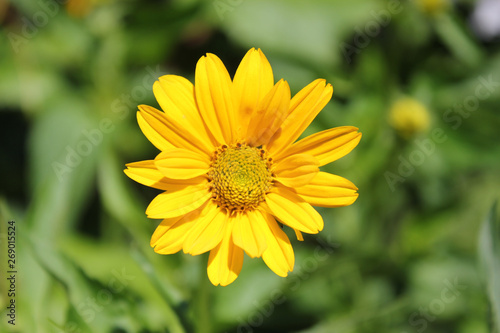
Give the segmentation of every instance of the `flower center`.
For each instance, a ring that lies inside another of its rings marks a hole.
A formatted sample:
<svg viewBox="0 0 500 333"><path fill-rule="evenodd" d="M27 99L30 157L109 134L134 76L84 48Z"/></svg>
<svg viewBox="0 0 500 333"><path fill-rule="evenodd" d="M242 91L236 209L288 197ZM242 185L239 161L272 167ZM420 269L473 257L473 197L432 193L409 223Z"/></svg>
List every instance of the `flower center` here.
<svg viewBox="0 0 500 333"><path fill-rule="evenodd" d="M270 169L272 159L267 159L267 155L265 150L239 143L231 146L224 145L216 151L208 174L211 184L212 198L218 205L227 209L231 212L236 211L244 211L258 207L259 203L265 200L265 195L271 187L272 183L272 173Z"/></svg>

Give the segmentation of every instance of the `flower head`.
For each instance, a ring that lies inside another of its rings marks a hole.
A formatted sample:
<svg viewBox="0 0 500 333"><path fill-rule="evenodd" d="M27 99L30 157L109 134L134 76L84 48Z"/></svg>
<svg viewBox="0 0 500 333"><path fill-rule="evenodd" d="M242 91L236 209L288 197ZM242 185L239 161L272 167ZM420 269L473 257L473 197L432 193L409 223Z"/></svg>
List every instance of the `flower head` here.
<svg viewBox="0 0 500 333"><path fill-rule="evenodd" d="M228 285L236 279L242 267L244 253L251 257L262 257L270 269L280 276L286 276L294 267L294 255L291 243L279 223L294 229L298 238L302 241L302 232L314 234L323 229L323 219L312 206L335 207L351 205L358 196L356 186L342 177L319 171L319 167L343 157L357 145L362 135L354 127L348 126L329 129L295 142L301 134L332 97L333 88L322 79L316 80L304 88L292 98L287 81L281 80L275 84L271 67L261 50L252 49L244 56L232 81L220 58L212 54L202 57L196 66L195 85L181 77L173 75L162 76L153 86L154 94L163 111L141 104L137 116L139 125L145 136L161 151L154 159L127 164L126 174L136 182L165 191L152 200L146 211L149 218L163 219L152 236L151 245L158 254L171 254L180 251L194 255L210 251L208 266L208 277L214 285Z"/></svg>
<svg viewBox="0 0 500 333"><path fill-rule="evenodd" d="M389 112L389 121L393 128L395 128L401 136L408 139L418 133L424 132L430 127L430 118L428 110L422 103L415 99L408 97L404 97L395 101L392 105Z"/></svg>

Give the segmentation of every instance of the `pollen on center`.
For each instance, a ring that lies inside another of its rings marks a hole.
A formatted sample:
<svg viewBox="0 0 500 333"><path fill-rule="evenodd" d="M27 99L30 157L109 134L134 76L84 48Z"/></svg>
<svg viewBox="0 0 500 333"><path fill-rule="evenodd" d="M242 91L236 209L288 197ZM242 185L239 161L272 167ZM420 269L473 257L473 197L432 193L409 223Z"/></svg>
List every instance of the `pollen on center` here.
<svg viewBox="0 0 500 333"><path fill-rule="evenodd" d="M224 145L215 152L208 175L210 182L213 200L220 206L227 209L231 212L242 211L246 211L257 207L259 203L265 200L265 195L270 189L272 185L271 159L267 159L267 154L265 150L260 148L248 146L244 144L239 143L230 146Z"/></svg>

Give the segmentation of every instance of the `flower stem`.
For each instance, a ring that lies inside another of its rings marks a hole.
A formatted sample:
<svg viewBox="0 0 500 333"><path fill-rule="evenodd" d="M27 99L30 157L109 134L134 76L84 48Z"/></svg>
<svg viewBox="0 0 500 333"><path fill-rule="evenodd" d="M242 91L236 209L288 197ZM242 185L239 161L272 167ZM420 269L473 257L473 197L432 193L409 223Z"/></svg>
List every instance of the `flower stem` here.
<svg viewBox="0 0 500 333"><path fill-rule="evenodd" d="M199 260L200 264L200 269L199 286L198 291L196 294L196 302L194 310L197 318L196 323L196 333L208 333L212 332L211 322L210 318L210 309L209 305L210 301L210 293L211 285L206 275L206 260Z"/></svg>

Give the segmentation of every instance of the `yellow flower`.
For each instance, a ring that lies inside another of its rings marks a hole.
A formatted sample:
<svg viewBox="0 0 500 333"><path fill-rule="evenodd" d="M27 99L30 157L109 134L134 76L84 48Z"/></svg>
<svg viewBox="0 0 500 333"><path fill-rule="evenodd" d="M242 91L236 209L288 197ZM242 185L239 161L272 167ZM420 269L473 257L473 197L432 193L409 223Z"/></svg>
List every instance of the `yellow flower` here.
<svg viewBox="0 0 500 333"><path fill-rule="evenodd" d="M424 105L417 100L409 97L403 97L394 102L390 110L389 117L389 121L393 128L397 130L401 136L408 139L417 133L426 131L430 125L430 120L429 113Z"/></svg>
<svg viewBox="0 0 500 333"><path fill-rule="evenodd" d="M252 48L244 57L232 81L221 60L213 54L204 55L197 63L194 85L183 77L168 75L160 77L153 87L154 95L165 113L147 105L140 105L137 115L139 125L145 136L161 151L155 159L127 164L126 174L139 183L165 191L152 200L146 211L148 218L163 219L152 236L151 245L158 254L172 254L181 250L192 255L198 255L210 251L207 271L210 281L215 285L228 285L236 279L242 267L244 252L251 257L261 257L272 271L283 277L293 270L294 255L290 241L278 222L294 229L298 238L302 241L302 232L314 234L323 229L323 219L311 205L323 207L338 207L352 204L358 196L356 186L343 177L319 171L319 167L336 160L349 153L360 141L361 135L355 127L348 126L329 129L295 142L330 99L334 89L322 79L315 80L291 98L288 82L281 80L275 84L271 67L261 50Z"/></svg>
<svg viewBox="0 0 500 333"><path fill-rule="evenodd" d="M450 4L449 0L417 0L417 4L420 9L421 10L426 13L431 15L438 14L445 11L449 8Z"/></svg>

